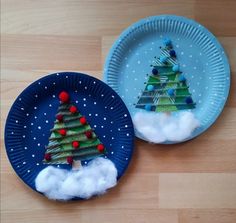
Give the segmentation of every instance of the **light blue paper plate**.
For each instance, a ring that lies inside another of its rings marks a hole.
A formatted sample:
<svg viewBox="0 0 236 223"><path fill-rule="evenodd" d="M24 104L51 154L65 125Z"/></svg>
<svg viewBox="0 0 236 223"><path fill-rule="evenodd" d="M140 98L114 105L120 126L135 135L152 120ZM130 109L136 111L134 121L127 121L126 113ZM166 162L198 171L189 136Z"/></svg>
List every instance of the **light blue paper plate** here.
<svg viewBox="0 0 236 223"><path fill-rule="evenodd" d="M196 108L192 110L201 123L201 127L195 130L191 136L184 141L191 139L202 133L213 124L221 112L227 99L230 86L230 70L228 61L226 56L224 50L214 35L208 31L205 27L194 21L183 17L171 15L162 15L143 19L132 25L123 32L114 43L107 58L104 70L104 80L109 85L121 96L128 108L132 117L139 109L135 108L134 103L137 103L137 98L139 94L144 88L144 83L147 77L146 74L150 74L152 69L150 66L155 56L159 56L160 52L160 46L163 46L163 38L168 37L171 39L182 71L187 79L193 99L196 103ZM136 136L145 140L136 130ZM167 143L175 143L173 142L164 142Z"/></svg>

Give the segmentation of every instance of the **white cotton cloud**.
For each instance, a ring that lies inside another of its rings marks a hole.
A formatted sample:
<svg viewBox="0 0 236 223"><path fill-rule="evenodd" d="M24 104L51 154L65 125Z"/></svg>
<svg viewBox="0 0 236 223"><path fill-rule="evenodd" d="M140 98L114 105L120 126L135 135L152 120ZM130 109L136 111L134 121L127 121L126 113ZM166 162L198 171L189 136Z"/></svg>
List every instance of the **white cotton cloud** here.
<svg viewBox="0 0 236 223"><path fill-rule="evenodd" d="M51 166L49 166L41 171L35 179L35 183L36 189L46 195L48 198L56 200L69 200L75 197L77 197L85 199L89 199L91 196L96 195L104 194L108 188L114 187L117 183L117 170L113 162L108 159L102 158L101 157L93 160L86 166L82 167L77 170L70 170L61 169Z"/></svg>
<svg viewBox="0 0 236 223"><path fill-rule="evenodd" d="M192 132L198 127L200 126L200 122L197 120L192 112L180 112L176 114L178 115L173 115L173 113L158 113L142 111L138 112L134 115L133 122L136 129L144 138L151 142L158 143L167 141L178 142L186 139L191 136Z"/></svg>

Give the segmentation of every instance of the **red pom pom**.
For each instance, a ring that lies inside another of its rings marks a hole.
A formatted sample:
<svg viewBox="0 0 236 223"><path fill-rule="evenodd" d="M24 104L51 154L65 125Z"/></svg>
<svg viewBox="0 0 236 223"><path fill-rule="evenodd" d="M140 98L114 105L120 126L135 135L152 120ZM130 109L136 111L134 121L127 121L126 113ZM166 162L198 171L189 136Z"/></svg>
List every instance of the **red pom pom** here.
<svg viewBox="0 0 236 223"><path fill-rule="evenodd" d="M51 159L51 154L50 153L46 153L44 156L44 158L46 161L50 161Z"/></svg>
<svg viewBox="0 0 236 223"><path fill-rule="evenodd" d="M62 129L58 130L59 134L63 136L67 135L66 134L66 130L65 129Z"/></svg>
<svg viewBox="0 0 236 223"><path fill-rule="evenodd" d="M77 112L77 110L76 106L72 105L69 109L70 112L73 113L73 114Z"/></svg>
<svg viewBox="0 0 236 223"><path fill-rule="evenodd" d="M92 131L89 131L85 132L86 137L88 138L92 138Z"/></svg>
<svg viewBox="0 0 236 223"><path fill-rule="evenodd" d="M65 103L69 102L70 97L68 93L64 91L63 91L59 94L59 98L61 102Z"/></svg>
<svg viewBox="0 0 236 223"><path fill-rule="evenodd" d="M97 144L97 149L99 152L103 152L105 148L103 144L99 144L98 146Z"/></svg>
<svg viewBox="0 0 236 223"><path fill-rule="evenodd" d="M67 163L71 165L72 165L73 161L73 157L72 156L68 156L67 159Z"/></svg>
<svg viewBox="0 0 236 223"><path fill-rule="evenodd" d="M85 117L81 117L80 119L80 123L83 125L85 125L87 122Z"/></svg>
<svg viewBox="0 0 236 223"><path fill-rule="evenodd" d="M79 145L79 141L74 141L73 140L72 145L74 148L78 148L80 144Z"/></svg>
<svg viewBox="0 0 236 223"><path fill-rule="evenodd" d="M60 122L64 121L63 120L63 115L59 114L56 116L56 119Z"/></svg>

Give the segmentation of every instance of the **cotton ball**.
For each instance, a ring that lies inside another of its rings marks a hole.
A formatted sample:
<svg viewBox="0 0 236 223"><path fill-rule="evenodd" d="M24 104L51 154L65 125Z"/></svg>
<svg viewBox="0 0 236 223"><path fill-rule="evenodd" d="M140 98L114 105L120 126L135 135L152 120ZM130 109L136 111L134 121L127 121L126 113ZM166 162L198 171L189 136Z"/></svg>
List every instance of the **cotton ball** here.
<svg viewBox="0 0 236 223"><path fill-rule="evenodd" d="M58 199L59 196L60 198L60 200L64 200L71 199L71 196L69 196L65 194L61 195L60 190L60 188L64 181L66 180L68 172L66 170L62 170L54 167L53 166L49 166L41 171L38 175L35 181L35 185L37 190L45 194L51 199ZM51 189L54 188L53 190Z"/></svg>
<svg viewBox="0 0 236 223"><path fill-rule="evenodd" d="M86 166L84 166L77 170L66 170L60 169L50 166L42 170L38 175L35 181L36 187L37 190L45 194L48 198L52 199L63 200L68 200L77 197L81 198L88 199L93 196L105 193L107 189L115 186L117 182L117 177L118 173L116 167L111 160L100 157L93 160Z"/></svg>
<svg viewBox="0 0 236 223"><path fill-rule="evenodd" d="M136 130L147 140L151 142L159 143L167 141L178 142L186 139L191 136L192 132L198 127L200 126L200 122L196 118L192 112L178 112L176 116L174 114L160 113L149 112L141 111L143 112L138 112L134 115L133 122Z"/></svg>

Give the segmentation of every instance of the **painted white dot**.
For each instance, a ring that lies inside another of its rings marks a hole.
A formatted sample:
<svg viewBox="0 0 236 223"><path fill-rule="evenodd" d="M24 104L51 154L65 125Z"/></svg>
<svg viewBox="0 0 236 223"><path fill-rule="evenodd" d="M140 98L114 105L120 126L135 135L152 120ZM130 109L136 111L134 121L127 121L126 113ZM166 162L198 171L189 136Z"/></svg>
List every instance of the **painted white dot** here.
<svg viewBox="0 0 236 223"><path fill-rule="evenodd" d="M94 125L94 128L98 127L96 126L98 125Z"/></svg>
<svg viewBox="0 0 236 223"><path fill-rule="evenodd" d="M28 173L30 173L30 170L27 170Z"/></svg>
<svg viewBox="0 0 236 223"><path fill-rule="evenodd" d="M24 128L27 128L27 126L24 126Z"/></svg>
<svg viewBox="0 0 236 223"><path fill-rule="evenodd" d="M85 86L84 89L87 90L87 86Z"/></svg>
<svg viewBox="0 0 236 223"><path fill-rule="evenodd" d="M24 149L27 150L28 149L25 145Z"/></svg>
<svg viewBox="0 0 236 223"><path fill-rule="evenodd" d="M98 116L97 112L95 115L96 116Z"/></svg>
<svg viewBox="0 0 236 223"><path fill-rule="evenodd" d="M111 110L113 110L113 107L110 107Z"/></svg>
<svg viewBox="0 0 236 223"><path fill-rule="evenodd" d="M83 104L84 107L86 107L86 104Z"/></svg>
<svg viewBox="0 0 236 223"><path fill-rule="evenodd" d="M47 86L43 87L46 89L47 89Z"/></svg>
<svg viewBox="0 0 236 223"><path fill-rule="evenodd" d="M139 60L136 62L139 64L142 62Z"/></svg>
<svg viewBox="0 0 236 223"><path fill-rule="evenodd" d="M36 163L37 166L39 166L39 163Z"/></svg>
<svg viewBox="0 0 236 223"><path fill-rule="evenodd" d="M86 101L86 98L83 98L83 101Z"/></svg>
<svg viewBox="0 0 236 223"><path fill-rule="evenodd" d="M118 128L118 131L120 131L120 128Z"/></svg>
<svg viewBox="0 0 236 223"><path fill-rule="evenodd" d="M94 81L93 84L96 84L96 81Z"/></svg>
<svg viewBox="0 0 236 223"><path fill-rule="evenodd" d="M34 116L34 119L37 119L37 116Z"/></svg>
<svg viewBox="0 0 236 223"><path fill-rule="evenodd" d="M56 85L55 81L54 83L53 81L53 85Z"/></svg>
<svg viewBox="0 0 236 223"><path fill-rule="evenodd" d="M23 99L19 98L19 102L20 101Z"/></svg>
<svg viewBox="0 0 236 223"><path fill-rule="evenodd" d="M50 121L46 120L44 121L47 123Z"/></svg>
<svg viewBox="0 0 236 223"><path fill-rule="evenodd" d="M20 121L17 120L14 122L18 123Z"/></svg>
<svg viewBox="0 0 236 223"><path fill-rule="evenodd" d="M128 158L125 159L128 160Z"/></svg>
<svg viewBox="0 0 236 223"><path fill-rule="evenodd" d="M129 136L129 133L125 134L128 136Z"/></svg>
<svg viewBox="0 0 236 223"><path fill-rule="evenodd" d="M127 114L124 114L124 117L127 117Z"/></svg>
<svg viewBox="0 0 236 223"><path fill-rule="evenodd" d="M21 106L21 110L24 110L23 106L22 108Z"/></svg>
<svg viewBox="0 0 236 223"><path fill-rule="evenodd" d="M37 146L40 146L40 143L38 143Z"/></svg>
<svg viewBox="0 0 236 223"><path fill-rule="evenodd" d="M103 124L101 127L102 128L104 128Z"/></svg>
<svg viewBox="0 0 236 223"><path fill-rule="evenodd" d="M111 150L111 154L114 154L113 150L112 152Z"/></svg>
<svg viewBox="0 0 236 223"><path fill-rule="evenodd" d="M79 81L79 84L83 83L81 82L83 81Z"/></svg>
<svg viewBox="0 0 236 223"><path fill-rule="evenodd" d="M91 116L91 113L89 113L89 116Z"/></svg>
<svg viewBox="0 0 236 223"><path fill-rule="evenodd" d="M181 55L184 55L184 52L182 50Z"/></svg>
<svg viewBox="0 0 236 223"><path fill-rule="evenodd" d="M45 116L48 114L44 113Z"/></svg>
<svg viewBox="0 0 236 223"><path fill-rule="evenodd" d="M74 101L77 103L75 104L78 104L78 100Z"/></svg>
<svg viewBox="0 0 236 223"><path fill-rule="evenodd" d="M55 74L58 76L59 76L59 73Z"/></svg>
<svg viewBox="0 0 236 223"><path fill-rule="evenodd" d="M68 76L65 77L68 78Z"/></svg>
<svg viewBox="0 0 236 223"><path fill-rule="evenodd" d="M27 163L25 161L21 164L25 165Z"/></svg>
<svg viewBox="0 0 236 223"><path fill-rule="evenodd" d="M106 117L102 118L105 120L106 120Z"/></svg>
<svg viewBox="0 0 236 223"><path fill-rule="evenodd" d="M38 126L38 129L41 129L41 126Z"/></svg>
<svg viewBox="0 0 236 223"><path fill-rule="evenodd" d="M37 108L35 105L34 109L36 110Z"/></svg>
<svg viewBox="0 0 236 223"><path fill-rule="evenodd" d="M121 146L122 150L124 147L125 146Z"/></svg>
<svg viewBox="0 0 236 223"><path fill-rule="evenodd" d="M52 107L52 104L49 104L49 107Z"/></svg>
<svg viewBox="0 0 236 223"><path fill-rule="evenodd" d="M127 126L129 125L125 125L125 128L129 127Z"/></svg>
<svg viewBox="0 0 236 223"><path fill-rule="evenodd" d="M94 102L94 105L98 104L96 103L98 102Z"/></svg>
<svg viewBox="0 0 236 223"><path fill-rule="evenodd" d="M38 82L39 86L41 83L42 82Z"/></svg>
<svg viewBox="0 0 236 223"><path fill-rule="evenodd" d="M33 137L34 140L36 140L36 137Z"/></svg>
<svg viewBox="0 0 236 223"><path fill-rule="evenodd" d="M26 113L26 116L29 116L29 113Z"/></svg>
<svg viewBox="0 0 236 223"><path fill-rule="evenodd" d="M57 96L53 95L51 96L54 98Z"/></svg>
<svg viewBox="0 0 236 223"><path fill-rule="evenodd" d="M14 149L11 149L11 151L14 151Z"/></svg>
<svg viewBox="0 0 236 223"><path fill-rule="evenodd" d="M129 64L126 64L127 69L129 66Z"/></svg>
<svg viewBox="0 0 236 223"><path fill-rule="evenodd" d="M35 157L34 153L33 155L32 153L32 157Z"/></svg>
<svg viewBox="0 0 236 223"><path fill-rule="evenodd" d="M104 97L103 93L102 95L101 93L101 97Z"/></svg>
<svg viewBox="0 0 236 223"><path fill-rule="evenodd" d="M107 135L103 135L103 138L107 137L105 136Z"/></svg>
<svg viewBox="0 0 236 223"><path fill-rule="evenodd" d="M113 124L115 122L112 121L109 123Z"/></svg>
<svg viewBox="0 0 236 223"><path fill-rule="evenodd" d="M113 137L110 139L114 140L116 138Z"/></svg>
<svg viewBox="0 0 236 223"><path fill-rule="evenodd" d="M21 137L25 138L27 136L24 135Z"/></svg>

